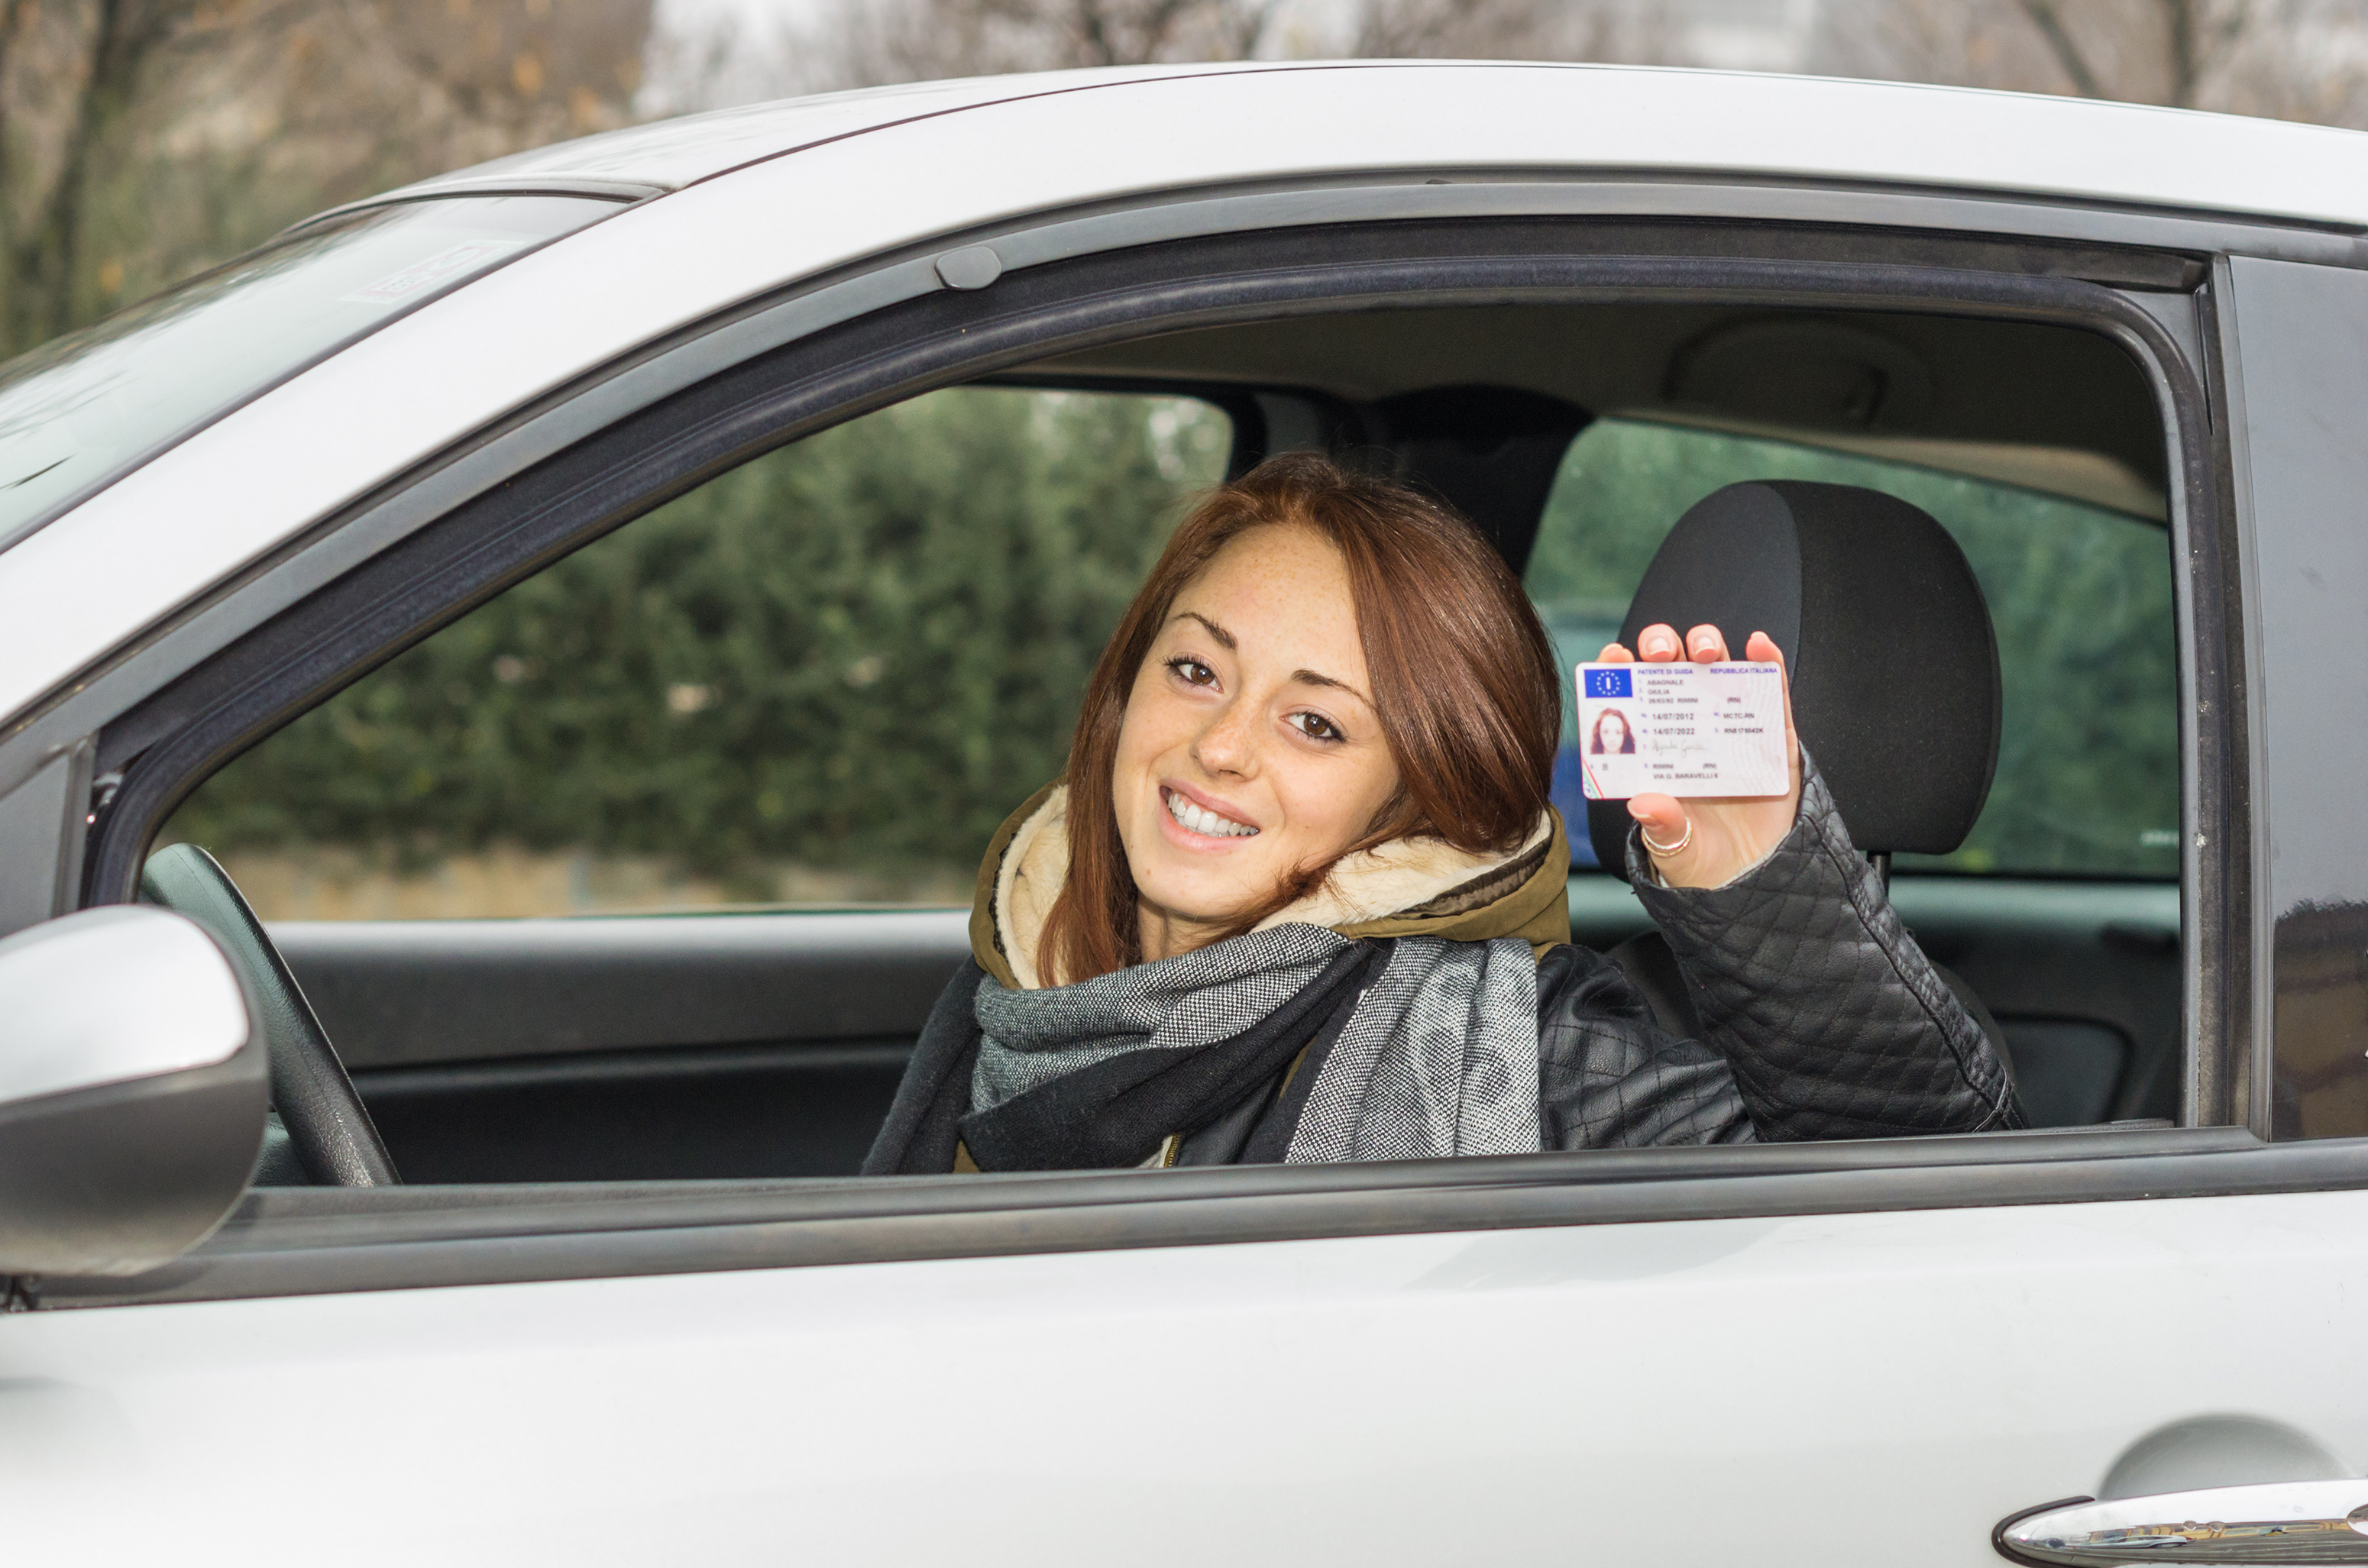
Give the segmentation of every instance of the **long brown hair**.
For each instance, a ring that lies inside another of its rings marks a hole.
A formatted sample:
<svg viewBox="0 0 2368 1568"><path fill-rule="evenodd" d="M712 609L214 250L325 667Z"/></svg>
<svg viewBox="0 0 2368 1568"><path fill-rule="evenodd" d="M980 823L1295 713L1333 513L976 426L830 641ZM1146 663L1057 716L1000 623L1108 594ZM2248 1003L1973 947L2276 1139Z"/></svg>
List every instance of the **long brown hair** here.
<svg viewBox="0 0 2368 1568"><path fill-rule="evenodd" d="M1050 983L1070 983L1141 962L1138 896L1119 832L1112 796L1115 756L1126 706L1144 660L1177 597L1230 541L1260 526L1311 528L1342 552L1380 722L1401 784L1347 856L1407 835L1430 835L1465 851L1511 851L1528 836L1546 809L1562 710L1553 647L1520 584L1487 540L1454 513L1406 486L1352 473L1323 456L1299 452L1275 457L1207 495L1180 524L1103 652L1087 687L1066 768L1069 871L1042 931L1039 971ZM1235 936L1320 886L1338 860L1302 868L1224 933Z"/></svg>

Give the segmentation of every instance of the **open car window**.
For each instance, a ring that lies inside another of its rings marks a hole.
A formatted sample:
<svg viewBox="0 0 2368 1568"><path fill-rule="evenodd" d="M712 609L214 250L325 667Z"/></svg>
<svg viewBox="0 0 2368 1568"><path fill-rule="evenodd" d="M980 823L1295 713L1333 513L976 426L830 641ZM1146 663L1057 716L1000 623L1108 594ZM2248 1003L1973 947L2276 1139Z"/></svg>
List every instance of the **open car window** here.
<svg viewBox="0 0 2368 1568"><path fill-rule="evenodd" d="M1611 417L1594 422L1571 445L1548 502L1524 578L1567 669L1615 637L1629 599L1666 532L1693 502L1731 483L1788 478L1864 486L1894 494L1931 513L1964 549L1987 597L1998 638L2003 688L2003 733L1995 778L1984 811L1961 847L1947 856L1899 856L1899 869L2020 876L2176 880L2180 870L2179 721L2172 566L2168 531L2160 522L2056 494L1872 457L1656 421ZM1585 819L1568 712L1554 798L1567 820ZM1582 869L1595 860L1582 833L1572 846Z"/></svg>
<svg viewBox="0 0 2368 1568"><path fill-rule="evenodd" d="M998 371L1014 381L930 391L749 459L746 444L716 451L706 482L644 512L612 494L596 523L553 515L540 570L484 599L411 648L290 721L183 798L165 834L214 849L255 903L411 1184L840 1177L862 1165L933 1008L966 960L979 854L1006 814L1062 768L1079 691L1104 641L1193 494L1262 453L1312 446L1438 487L1522 567L1569 663L1600 647L1670 524L1699 498L1733 481L1793 476L1874 486L1933 512L1967 548L2007 648L2008 756L1981 828L1955 857L1896 889L1907 925L1994 1016L2036 1125L2065 1128L2177 1113L2180 1032L2180 847L2141 836L2179 821L2169 546L2142 486L2047 487L2044 464L1952 472L1930 462L1626 414L1591 385L1524 392L1471 379L1520 369L1513 345L1600 326L1611 308L1507 312L1344 313L1156 335ZM1926 345L1975 411L2001 365L2078 361L2083 334ZM1650 920L1620 883L1582 874L1568 886L1571 938L1615 956ZM1637 306L1634 358L1682 352L1702 324ZM2133 427L2152 415L2142 383L2089 376ZM614 473L655 416L582 452ZM1521 443L1489 445L1460 423L1523 419ZM750 364L746 379L794 386L795 360ZM2081 427L2060 418L2032 431L2077 452ZM1248 380L1266 362L1313 383ZM2100 669L2140 694L2100 692Z"/></svg>

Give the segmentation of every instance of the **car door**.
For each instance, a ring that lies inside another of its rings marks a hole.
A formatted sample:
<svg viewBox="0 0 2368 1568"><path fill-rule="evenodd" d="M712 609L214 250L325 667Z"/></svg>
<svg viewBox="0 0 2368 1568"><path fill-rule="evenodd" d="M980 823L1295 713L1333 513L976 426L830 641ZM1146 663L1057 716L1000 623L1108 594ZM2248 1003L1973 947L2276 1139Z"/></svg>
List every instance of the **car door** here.
<svg viewBox="0 0 2368 1568"><path fill-rule="evenodd" d="M1464 1204L1463 1229L1234 1244L1162 1244L1207 1238L1182 1199L1136 1204L1108 1191L1100 1213L974 1192L964 1202L1021 1201L1001 1237L1011 1256L860 1261L895 1242L877 1217L837 1262L804 1268L756 1225L725 1253L619 1232L598 1266L609 1278L368 1291L286 1252L245 1259L326 1293L54 1312L13 1319L6 1337L18 1539L63 1547L89 1539L91 1498L125 1540L226 1556L284 1530L290 1540L354 1534L344 1552L360 1562L712 1556L899 1562L952 1551L983 1562L1531 1561L1542 1553L1679 1562L1726 1558L1739 1535L1759 1562L1976 1563L2004 1514L2092 1492L2148 1437L2182 1428L2185 1471L2146 1490L2297 1478L2264 1471L2231 1420L2266 1422L2347 1472L2367 1434L2340 1358L2344 1302L2362 1284L2362 1200L2355 1192L2157 1199L2146 1188L2177 1167L2214 1161L2239 1182L2272 1165L2232 1135L2156 1135L2155 1154L2086 1159L2030 1147L1980 1182L1936 1180L1929 1167L1759 1178L1782 1214L1736 1215L1742 1195L1717 1176L1656 1182L1656 1204L1610 1202L1592 1212L1531 1190ZM1399 1200L1384 1223L1456 1225L1437 1197ZM1725 1217L1643 1220L1692 1202ZM337 1433L345 1440L289 1446L286 1434ZM2340 1179L2350 1159L2322 1162L2319 1179Z"/></svg>
<svg viewBox="0 0 2368 1568"><path fill-rule="evenodd" d="M2273 1143L2262 1097L2215 1096L2220 1065L2271 1062L2253 1017L2251 868L2255 767L2280 798L2282 641L2253 607L2305 600L2336 558L2271 542L2351 493L2349 445L2314 435L2355 390L2357 350L2284 356L2289 331L2356 346L2354 276L2223 270L2192 341L2225 347L2221 432L2253 465L2214 457L2199 366L2105 286L2071 278L2047 300L2101 312L2150 356L2176 449L2184 688L2194 699L2182 750L2189 1126L1351 1167L814 1182L629 1183L256 1193L205 1248L142 1280L21 1282L0 1344L13 1538L69 1550L100 1528L128 1554L254 1555L261 1542L335 1540L355 1560L679 1557L1024 1561L1512 1561L1577 1552L1621 1561L1987 1562L1999 1519L2057 1497L2355 1476L2368 1443L2342 1310L2368 1270L2357 1129ZM558 549L534 508L584 478L562 466L381 562L372 604L513 530L518 563ZM123 879L208 744L192 738L167 783L128 770L95 831L92 877ZM208 670L139 722L198 735L237 691L299 710L309 693L263 655ZM1257 249L1168 254L1190 283L1258 272ZM1713 285L1783 303L1786 257L1757 256ZM1070 306L1110 277L1045 269L1033 303ZM1419 261L1451 248L1481 278L1498 236L1461 226ZM399 636L525 567L495 564ZM1331 282L1351 298L1372 255L1345 254ZM382 631L345 655L362 668L401 639ZM2325 811L2313 843L2349 845ZM936 295L928 312L998 309Z"/></svg>

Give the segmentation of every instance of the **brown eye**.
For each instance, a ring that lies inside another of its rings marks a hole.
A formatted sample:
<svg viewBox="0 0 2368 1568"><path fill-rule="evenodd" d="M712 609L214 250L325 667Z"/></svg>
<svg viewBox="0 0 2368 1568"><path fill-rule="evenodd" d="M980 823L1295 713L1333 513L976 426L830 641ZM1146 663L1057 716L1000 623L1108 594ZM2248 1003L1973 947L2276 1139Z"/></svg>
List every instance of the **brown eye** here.
<svg viewBox="0 0 2368 1568"><path fill-rule="evenodd" d="M1214 671L1198 659L1188 656L1179 656L1167 662L1167 667L1189 684L1199 686L1214 685L1216 678Z"/></svg>
<svg viewBox="0 0 2368 1568"><path fill-rule="evenodd" d="M1290 722L1310 738L1321 741L1335 742L1346 739L1338 728L1322 715L1311 712L1304 712L1291 716Z"/></svg>

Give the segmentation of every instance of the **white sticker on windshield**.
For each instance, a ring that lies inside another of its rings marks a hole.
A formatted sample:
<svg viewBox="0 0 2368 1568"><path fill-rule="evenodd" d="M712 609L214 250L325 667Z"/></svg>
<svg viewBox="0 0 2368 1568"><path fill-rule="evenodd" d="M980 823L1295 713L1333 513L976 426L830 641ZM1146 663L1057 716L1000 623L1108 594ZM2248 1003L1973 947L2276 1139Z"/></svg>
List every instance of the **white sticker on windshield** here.
<svg viewBox="0 0 2368 1568"><path fill-rule="evenodd" d="M1790 788L1784 743L1782 667L1773 663L1674 663L1584 664L1577 666L1578 733L1584 794L1589 799L1622 799L1650 791L1688 798L1781 796Z"/></svg>
<svg viewBox="0 0 2368 1568"><path fill-rule="evenodd" d="M476 271L521 246L526 242L498 239L466 242L448 248L340 298L342 302L393 304Z"/></svg>

